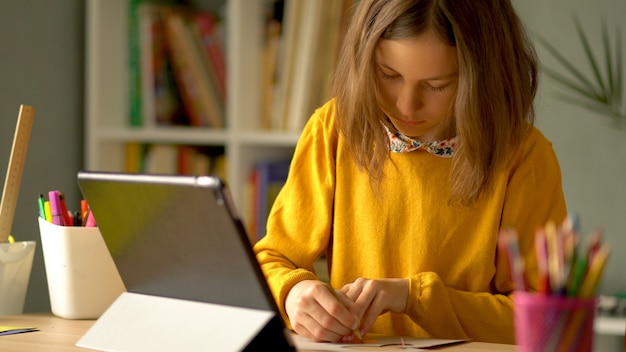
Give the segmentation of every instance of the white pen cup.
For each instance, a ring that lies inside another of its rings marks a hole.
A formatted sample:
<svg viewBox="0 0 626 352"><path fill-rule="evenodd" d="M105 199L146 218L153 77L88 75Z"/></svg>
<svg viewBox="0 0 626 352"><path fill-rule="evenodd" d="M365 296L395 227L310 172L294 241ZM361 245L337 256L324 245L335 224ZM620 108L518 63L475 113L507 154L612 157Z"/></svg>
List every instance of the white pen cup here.
<svg viewBox="0 0 626 352"><path fill-rule="evenodd" d="M19 241L12 243L0 243L0 316L22 314L24 306L28 285L30 278L36 243L33 241Z"/></svg>
<svg viewBox="0 0 626 352"><path fill-rule="evenodd" d="M97 227L61 226L53 224L39 217L40 235L52 313L57 316L68 319L97 319L115 300L125 289L116 267Z"/></svg>

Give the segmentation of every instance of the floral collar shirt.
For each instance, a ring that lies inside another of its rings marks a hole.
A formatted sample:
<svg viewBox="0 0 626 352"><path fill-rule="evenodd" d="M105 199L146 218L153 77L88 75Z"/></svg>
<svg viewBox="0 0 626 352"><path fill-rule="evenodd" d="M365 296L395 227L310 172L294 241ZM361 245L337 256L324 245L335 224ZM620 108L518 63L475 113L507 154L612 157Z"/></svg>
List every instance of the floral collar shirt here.
<svg viewBox="0 0 626 352"><path fill-rule="evenodd" d="M391 132L387 126L383 124L383 127L389 138L390 144L389 144L391 152L402 153L408 153L419 149L423 149L432 154L444 158L449 158L453 156L458 144L458 137L454 137L439 141L434 141L423 143L418 140L413 139L399 132Z"/></svg>

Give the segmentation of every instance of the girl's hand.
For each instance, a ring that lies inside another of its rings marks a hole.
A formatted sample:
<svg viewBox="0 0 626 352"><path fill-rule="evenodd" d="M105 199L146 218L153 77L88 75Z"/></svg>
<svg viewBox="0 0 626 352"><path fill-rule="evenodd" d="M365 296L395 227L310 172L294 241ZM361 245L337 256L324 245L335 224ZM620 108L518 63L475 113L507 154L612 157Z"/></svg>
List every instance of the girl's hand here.
<svg viewBox="0 0 626 352"><path fill-rule="evenodd" d="M409 287L409 283L408 279L368 279L360 278L351 283L346 285L340 290L351 300L356 303L357 313L361 320L360 332L363 335L371 328L378 316L389 311L396 313L404 313L406 309Z"/></svg>
<svg viewBox="0 0 626 352"><path fill-rule="evenodd" d="M293 287L287 296L285 304L285 309L294 331L314 341L335 341L350 339L353 330L358 327L359 322L354 303L340 291L336 291L336 296L331 293L325 283L315 280L306 280L300 282Z"/></svg>

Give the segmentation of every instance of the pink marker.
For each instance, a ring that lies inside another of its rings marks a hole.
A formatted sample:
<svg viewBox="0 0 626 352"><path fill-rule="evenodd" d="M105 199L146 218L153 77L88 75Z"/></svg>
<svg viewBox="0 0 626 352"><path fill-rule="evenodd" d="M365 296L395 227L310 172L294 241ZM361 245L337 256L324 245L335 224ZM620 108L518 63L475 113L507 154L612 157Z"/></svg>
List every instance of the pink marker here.
<svg viewBox="0 0 626 352"><path fill-rule="evenodd" d="M92 211L90 210L89 210L87 219L85 225L85 227L96 227L96 221Z"/></svg>
<svg viewBox="0 0 626 352"><path fill-rule="evenodd" d="M63 219L61 203L60 198L60 193L58 190L54 190L48 192L52 218L52 223L56 225L63 226Z"/></svg>

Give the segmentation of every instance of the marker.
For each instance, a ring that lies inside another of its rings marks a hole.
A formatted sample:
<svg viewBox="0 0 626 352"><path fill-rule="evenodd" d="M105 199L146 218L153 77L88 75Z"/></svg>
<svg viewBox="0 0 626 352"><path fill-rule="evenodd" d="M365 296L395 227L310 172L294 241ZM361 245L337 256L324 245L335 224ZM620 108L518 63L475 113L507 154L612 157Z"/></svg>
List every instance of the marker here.
<svg viewBox="0 0 626 352"><path fill-rule="evenodd" d="M38 198L39 217L40 217L45 220L46 220L45 209L45 200L43 194L40 194Z"/></svg>
<svg viewBox="0 0 626 352"><path fill-rule="evenodd" d="M61 212L64 227L65 226L72 226L73 224L73 220L71 214L68 210L66 203L64 194L61 192L59 192L59 197Z"/></svg>
<svg viewBox="0 0 626 352"><path fill-rule="evenodd" d="M81 199L81 210L82 226L86 226L86 224L89 214L90 210L87 201L83 199L82 201Z"/></svg>
<svg viewBox="0 0 626 352"><path fill-rule="evenodd" d="M87 219L85 225L85 227L96 227L96 220L91 210L89 210L88 213Z"/></svg>
<svg viewBox="0 0 626 352"><path fill-rule="evenodd" d="M44 203L44 208L45 220L51 223L52 223L52 219L51 206L49 200L46 200Z"/></svg>
<svg viewBox="0 0 626 352"><path fill-rule="evenodd" d="M84 226L86 222L88 216L89 208L87 201L84 199L82 199L80 203L80 212L82 220L82 225Z"/></svg>
<svg viewBox="0 0 626 352"><path fill-rule="evenodd" d="M63 219L61 207L60 195L58 190L53 190L48 193L49 197L50 207L51 209L52 223L56 225L63 226Z"/></svg>
<svg viewBox="0 0 626 352"><path fill-rule="evenodd" d="M80 213L80 211L76 211L74 216L73 219L73 226L83 226L83 222L82 217Z"/></svg>

